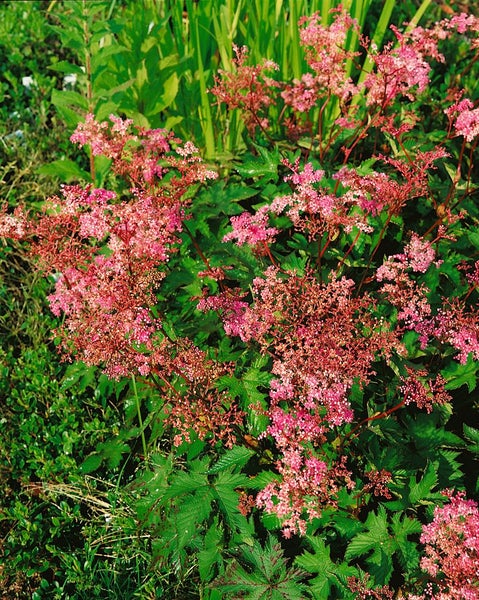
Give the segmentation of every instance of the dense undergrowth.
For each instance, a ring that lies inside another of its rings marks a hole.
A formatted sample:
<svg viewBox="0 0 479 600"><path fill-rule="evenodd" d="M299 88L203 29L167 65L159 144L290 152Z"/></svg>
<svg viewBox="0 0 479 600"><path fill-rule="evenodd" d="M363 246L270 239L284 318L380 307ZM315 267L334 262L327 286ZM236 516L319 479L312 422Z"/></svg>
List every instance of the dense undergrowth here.
<svg viewBox="0 0 479 600"><path fill-rule="evenodd" d="M231 1L4 2L0 7L1 122L0 313L0 590L2 598L329 599L479 599L478 423L476 390L479 362L477 166L474 161L479 131L477 72L479 18L460 4L375 2Z"/></svg>

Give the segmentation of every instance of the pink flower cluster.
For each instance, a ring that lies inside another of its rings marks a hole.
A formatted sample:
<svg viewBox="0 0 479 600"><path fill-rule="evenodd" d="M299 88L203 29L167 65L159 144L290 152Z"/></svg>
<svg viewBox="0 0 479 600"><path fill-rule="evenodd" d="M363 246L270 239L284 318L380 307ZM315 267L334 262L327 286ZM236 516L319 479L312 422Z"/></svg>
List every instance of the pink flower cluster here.
<svg viewBox="0 0 479 600"><path fill-rule="evenodd" d="M270 60L265 60L261 65L253 66L246 65L248 50L245 46L241 47L234 45L233 49L235 54L233 61L234 68L233 73L221 70L215 80L215 85L210 91L217 97L218 101L226 103L230 110L238 108L242 110L247 128L253 134L257 127L264 129L268 128L269 122L264 115L265 109L273 103L272 90L280 85L275 80L266 75L266 71L279 70L279 66Z"/></svg>
<svg viewBox="0 0 479 600"><path fill-rule="evenodd" d="M198 348L189 339L180 339L174 345L165 341L163 345L162 360L155 372L163 384L162 396L165 403L166 421L177 432L173 440L174 445L178 446L184 442L191 442L192 431L201 439L208 438L211 444L221 440L226 447L232 447L236 441L236 429L243 423L244 413L231 399L227 391L218 391L217 386L219 378L225 375L232 375L233 365L225 364L209 359L206 353Z"/></svg>
<svg viewBox="0 0 479 600"><path fill-rule="evenodd" d="M133 129L131 121L110 117L111 124L98 122L89 114L72 136L72 141L89 146L93 154L104 154L112 160L113 172L124 180L127 186L120 197L108 190L77 186L63 186L61 196L50 198L40 215L29 215L19 209L11 215L5 213L0 219L0 233L29 240L31 254L39 259L40 267L55 279L55 290L49 297L52 312L65 320L57 332L64 355L82 360L89 365L101 365L108 376L116 379L136 373L145 376L153 372L160 387L168 424L176 430L175 444L190 440L192 430L201 439L208 437L212 443L220 439L229 447L235 440L234 429L242 423L243 413L232 401L227 392L219 392L216 385L218 378L230 372L230 367L212 360L189 340L180 338L170 339L162 327L161 316L156 316L157 292L164 275L165 266L178 247L179 237L191 200L191 187L217 175L205 168L192 142L182 143L164 130Z"/></svg>
<svg viewBox="0 0 479 600"><path fill-rule="evenodd" d="M379 588L369 588L368 584L370 576L368 573L365 573L363 578L361 579L357 577L348 577L347 581L349 590L355 594L354 598L357 600L392 600L395 596L393 590L386 585Z"/></svg>
<svg viewBox="0 0 479 600"><path fill-rule="evenodd" d="M306 59L314 74L308 73L304 75L300 81L295 80L292 85L287 85L281 95L286 103L299 112L306 112L316 104L319 98L324 97L328 98L332 95L339 97L343 102L352 96L357 90L347 72L348 62L354 59L359 53L346 50L346 39L354 31L359 34L359 28L357 22L345 11L340 8L331 10L332 22L329 26L322 24L320 14L316 13L310 17L301 19L299 23L300 27L300 42L305 50Z"/></svg>
<svg viewBox="0 0 479 600"><path fill-rule="evenodd" d="M300 169L299 160L292 164L285 159L284 164L292 171L292 175L286 176L285 181L291 182L293 189L291 194L275 198L268 208L270 212L277 215L286 214L296 229L307 233L311 239L321 235L326 232L334 239L341 227L348 232L355 227L363 231L371 231L366 223L363 214L354 210L356 203L356 198L348 195L339 196L324 188L318 188L317 184L323 179L325 172L320 169L315 169L311 163L307 163Z"/></svg>
<svg viewBox="0 0 479 600"><path fill-rule="evenodd" d="M451 397L445 389L445 380L439 373L433 381L429 376L429 372L424 369L415 370L406 366L407 373L407 377L401 377L402 383L399 390L403 396L404 404L408 405L414 403L420 409L425 409L429 414L432 410L433 405L439 405L444 404L450 401Z"/></svg>
<svg viewBox="0 0 479 600"><path fill-rule="evenodd" d="M474 108L474 105L471 100L464 98L445 110L450 119L454 119L454 126L457 136L463 136L469 142L470 142L479 135L479 108Z"/></svg>
<svg viewBox="0 0 479 600"><path fill-rule="evenodd" d="M346 468L343 460L329 467L324 461L310 454L304 454L296 450L288 450L277 464L277 468L282 479L270 483L256 495L256 505L271 514L276 514L281 521L284 538L289 538L293 535L305 535L308 521L320 516L322 506L335 506L335 497L341 488L346 487L351 490L354 486L350 473Z"/></svg>
<svg viewBox="0 0 479 600"><path fill-rule="evenodd" d="M418 332L421 347L425 348L431 338L443 343L449 344L458 351L457 359L463 364L467 362L468 356L472 355L475 360L479 360L479 313L476 308L467 309L456 299L443 299L443 305L433 311L428 299L428 288L411 277L410 272L424 273L433 265L438 266L439 262L434 262L435 252L428 242L413 234L411 241L405 248L404 253L389 257L376 271L376 279L383 284L381 290L390 303L398 309L398 319L403 322L405 328Z"/></svg>
<svg viewBox="0 0 479 600"><path fill-rule="evenodd" d="M354 169L343 167L333 176L346 190L341 199L350 206L359 206L361 211L374 216L386 208L390 214L399 214L406 204L416 198L426 195L428 191L428 171L434 168L434 161L448 155L442 148L438 147L431 151L425 152L418 152L414 161L408 161L382 156L377 156L387 165L393 167L396 172L395 176L382 172L373 171L366 174L360 174Z"/></svg>
<svg viewBox="0 0 479 600"><path fill-rule="evenodd" d="M270 266L263 275L252 282L253 301L249 306L246 301L227 292L200 300L200 308L220 310L227 333L238 336L245 341L255 341L262 351L272 357L270 393L270 406L267 412L270 422L264 434L272 437L280 454L277 468L283 479L268 486L258 495L257 505L282 518L285 535L305 531L304 513L311 517L320 513L322 504L333 502L337 481L347 481L351 485L344 463L333 465L318 453L327 432L336 426L352 421L353 415L347 395L354 383L365 386L373 372L373 363L380 357L387 358L400 347L394 334L384 329L383 324L370 314L374 303L370 297L353 298L353 281L342 278L322 285L311 272L301 276L293 272L284 273Z"/></svg>
<svg viewBox="0 0 479 600"><path fill-rule="evenodd" d="M268 107L278 102L280 96L285 105L281 122L294 140L305 132L315 135L326 149L344 128L366 131L371 126L378 127L397 138L414 126L415 118L395 124L390 109L395 100L402 97L413 100L429 86L431 61L445 61L440 49L440 43L455 33L472 38L471 47L478 47L479 18L464 13L438 22L428 29L417 27L401 32L396 26L390 26L397 40L380 50L360 33L357 22L340 6L330 11L329 24L322 20L319 13L300 19L300 41L310 70L291 82L279 82L263 75L267 68L278 68L270 60L256 66L246 66L246 48L236 48L235 71L231 73L221 72L212 91L220 102L225 102L230 109L239 108L242 112L249 131L253 133L258 126L263 129L269 126ZM457 113L456 132L470 141L477 135L479 120L477 110L465 105ZM333 97L337 104L334 108L335 117L323 128L323 121L328 103ZM364 77L351 78L351 71L357 68L365 52ZM354 51L347 47L352 35L357 36L362 52ZM319 108L319 123L310 119L313 108ZM366 107L367 111L358 113L358 106Z"/></svg>
<svg viewBox="0 0 479 600"><path fill-rule="evenodd" d="M263 206L253 215L245 212L238 216L231 217L231 223L233 230L223 237L223 242L236 240L237 245L242 245L247 244L251 246L259 253L261 253L262 246L273 242L278 231L276 228L268 226L268 218L269 206Z"/></svg>
<svg viewBox="0 0 479 600"><path fill-rule="evenodd" d="M425 555L421 560L421 566L433 579L435 585L429 585L429 592L420 598L430 598L434 600L479 600L479 508L475 501L466 499L464 492L446 492L449 502L442 507L437 506L434 511L434 518L432 522L424 527L420 540L425 546ZM433 586L437 587L437 591L433 591Z"/></svg>
<svg viewBox="0 0 479 600"><path fill-rule="evenodd" d="M370 73L365 80L365 86L368 90L367 99L367 105L379 105L383 110L391 104L393 100L399 96L405 96L411 100L415 99L412 91L421 92L427 87L429 80L430 65L425 61L425 48L413 41L408 37L400 33L396 27L391 27L397 39L397 43L389 45L379 53L373 52L370 56L375 64L377 70Z"/></svg>
<svg viewBox="0 0 479 600"><path fill-rule="evenodd" d="M136 372L146 376L159 361L154 341L161 330L161 322L150 310L157 302L155 292L163 276L161 269L175 249L190 200L188 193L192 185L216 176L204 166L190 141L183 145L170 134L162 130L133 129L130 121L111 116L110 123L99 123L89 114L72 136L72 140L83 145L89 145L93 154L104 154L111 159L113 172L125 180L129 189L121 199L109 190L68 186L63 187L61 196L51 198L45 205L43 214L31 217L20 211L2 217L2 233L30 240L32 254L39 258L41 268L55 278L55 290L49 298L53 314L65 316L64 324L57 332L64 352L89 364L102 365L109 376L117 378Z"/></svg>

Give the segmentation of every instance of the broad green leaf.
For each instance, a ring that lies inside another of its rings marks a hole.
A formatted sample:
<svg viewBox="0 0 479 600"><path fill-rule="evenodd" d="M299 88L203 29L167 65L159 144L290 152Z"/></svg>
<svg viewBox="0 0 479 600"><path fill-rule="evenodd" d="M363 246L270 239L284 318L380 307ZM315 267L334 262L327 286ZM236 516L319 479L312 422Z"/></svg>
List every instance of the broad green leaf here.
<svg viewBox="0 0 479 600"><path fill-rule="evenodd" d="M88 456L83 462L80 467L81 472L87 474L92 472L99 468L103 460L101 454L95 453Z"/></svg>
<svg viewBox="0 0 479 600"><path fill-rule="evenodd" d="M474 443L474 445L478 447L479 449L479 429L477 429L464 423L463 425L463 429L464 435L467 439ZM470 451L471 447L469 447Z"/></svg>
<svg viewBox="0 0 479 600"><path fill-rule="evenodd" d="M330 555L330 549L320 537L309 536L307 539L312 548L312 552L307 551L296 558L295 563L303 569L312 574L318 574L309 583L314 598L320 600L323 598L328 598L332 587L334 586L340 589L347 587L347 577L353 576L357 574L356 568L343 563L336 563L331 560Z"/></svg>
<svg viewBox="0 0 479 600"><path fill-rule="evenodd" d="M74 161L67 159L60 159L47 164L43 165L37 169L37 172L46 175L53 175L68 183L74 180L88 181L91 180L90 174L79 167Z"/></svg>
<svg viewBox="0 0 479 600"><path fill-rule="evenodd" d="M234 446L234 447L226 451L220 459L209 469L208 474L214 474L232 467L243 467L255 453L254 451L244 446Z"/></svg>
<svg viewBox="0 0 479 600"><path fill-rule="evenodd" d="M71 91L62 91L53 89L52 93L52 102L56 107L60 108L68 108L73 107L78 108L85 113L88 111L88 99L77 92Z"/></svg>

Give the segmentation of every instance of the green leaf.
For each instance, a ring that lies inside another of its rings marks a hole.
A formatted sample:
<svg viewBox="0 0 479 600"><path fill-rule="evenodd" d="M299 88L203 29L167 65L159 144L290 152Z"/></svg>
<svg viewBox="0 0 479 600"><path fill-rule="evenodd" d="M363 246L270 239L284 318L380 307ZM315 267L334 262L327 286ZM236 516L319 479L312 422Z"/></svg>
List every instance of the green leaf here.
<svg viewBox="0 0 479 600"><path fill-rule="evenodd" d="M350 560L357 557L367 555L365 561L368 566L368 570L375 578L376 583L383 585L387 584L392 574L393 567L392 562L392 556L397 549L397 543L388 531L388 525L386 512L383 506L380 506L376 515L373 511L369 514L365 524L366 531L359 533L352 539L347 548L345 555L345 560Z"/></svg>
<svg viewBox="0 0 479 600"><path fill-rule="evenodd" d="M81 472L87 474L92 472L98 469L101 464L103 459L100 453L93 453L86 458L83 462L80 467Z"/></svg>
<svg viewBox="0 0 479 600"><path fill-rule="evenodd" d="M261 177L263 181L276 181L278 177L278 166L280 162L280 158L278 149L275 149L272 153L265 148L258 146L256 146L260 156L250 156L242 162L242 164L236 167L237 172L243 177L247 177L252 178L257 177Z"/></svg>
<svg viewBox="0 0 479 600"><path fill-rule="evenodd" d="M435 467L432 463L429 463L421 479L418 483L412 483L409 494L409 500L413 506L414 505L428 501L430 501L432 489L437 485L438 478ZM412 476L410 481L414 482L414 476Z"/></svg>
<svg viewBox="0 0 479 600"><path fill-rule="evenodd" d="M177 547L181 549L190 544L200 530L200 525L209 517L211 510L212 495L210 489L204 489L199 492L186 496L184 500L177 505L174 517L174 522L177 530L176 541Z"/></svg>
<svg viewBox="0 0 479 600"><path fill-rule="evenodd" d="M340 589L347 589L347 577L357 575L357 569L344 563L337 564L330 559L330 550L325 543L320 537L309 536L307 539L312 548L313 552L306 551L300 556L296 557L295 564L312 574L317 574L308 584L312 592L315 599L320 600L324 598L328 598L332 587Z"/></svg>
<svg viewBox="0 0 479 600"><path fill-rule="evenodd" d="M470 393L476 388L477 382L477 373L479 368L479 364L473 360L472 356L469 355L466 364L461 364L452 360L449 365L440 372L446 380L445 389L452 390L457 389L463 385L467 385Z"/></svg>
<svg viewBox="0 0 479 600"><path fill-rule="evenodd" d="M76 92L72 91L62 91L53 89L51 101L57 107L67 108L74 107L81 109L85 114L88 110L88 102L86 98L80 94Z"/></svg>
<svg viewBox="0 0 479 600"><path fill-rule="evenodd" d="M236 446L225 452L223 456L209 469L208 474L214 474L223 471L230 467L236 466L237 467L243 467L255 453L254 451L244 446Z"/></svg>
<svg viewBox="0 0 479 600"><path fill-rule="evenodd" d="M169 499L183 494L187 494L204 487L209 487L209 483L206 474L202 473L198 473L184 472L182 471L175 476L168 489L165 494L163 499Z"/></svg>
<svg viewBox="0 0 479 600"><path fill-rule="evenodd" d="M243 530L248 531L247 519L240 513L238 505L239 503L238 493L236 492L236 488L243 488L248 486L250 480L246 475L221 472L213 484L213 489L219 504L220 509L223 513L229 525L233 530L237 529L241 531Z"/></svg>
<svg viewBox="0 0 479 600"><path fill-rule="evenodd" d="M220 553L221 537L221 527L217 518L216 518L204 536L204 547L198 554L198 568L201 580L205 582L210 582L214 567L222 563L222 558Z"/></svg>
<svg viewBox="0 0 479 600"><path fill-rule="evenodd" d="M50 175L58 177L63 181L68 183L74 180L90 181L91 179L90 174L82 169L73 161L69 159L60 159L47 164L43 165L37 169L37 172L44 175Z"/></svg>
<svg viewBox="0 0 479 600"><path fill-rule="evenodd" d="M73 74L84 75L83 69L79 66L64 60L48 66L49 69L55 71L68 74Z"/></svg>
<svg viewBox="0 0 479 600"><path fill-rule="evenodd" d="M146 103L144 113L146 116L155 115L164 110L172 104L177 95L179 87L179 80L176 73L172 73L162 85L162 94L148 89L148 100Z"/></svg>
<svg viewBox="0 0 479 600"><path fill-rule="evenodd" d="M473 443L467 446L467 450L475 454L479 454L479 430L467 425L468 424L463 424L463 429L464 435L466 439Z"/></svg>
<svg viewBox="0 0 479 600"><path fill-rule="evenodd" d="M116 468L120 464L122 456L126 453L130 451L129 446L125 443L118 439L113 439L101 443L96 446L96 451L100 453L101 457L106 460L109 467L112 468Z"/></svg>
<svg viewBox="0 0 479 600"><path fill-rule="evenodd" d="M280 545L269 538L263 549L256 541L253 548L243 546L241 554L237 559L231 562L224 576L216 579L212 586L222 592L224 598L248 600L304 600L305 586L300 582L303 575L302 570L289 568Z"/></svg>

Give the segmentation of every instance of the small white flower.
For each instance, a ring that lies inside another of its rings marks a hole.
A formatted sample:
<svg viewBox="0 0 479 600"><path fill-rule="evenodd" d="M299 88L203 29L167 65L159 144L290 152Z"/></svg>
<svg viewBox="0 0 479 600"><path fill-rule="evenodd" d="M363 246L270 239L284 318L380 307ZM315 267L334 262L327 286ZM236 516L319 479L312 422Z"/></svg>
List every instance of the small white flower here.
<svg viewBox="0 0 479 600"><path fill-rule="evenodd" d="M28 90L30 90L32 86L34 86L36 83L33 77L29 76L26 76L22 77L22 85Z"/></svg>
<svg viewBox="0 0 479 600"><path fill-rule="evenodd" d="M77 82L77 75L73 73L72 74L68 74L64 76L63 81L63 89L73 89L75 86Z"/></svg>

